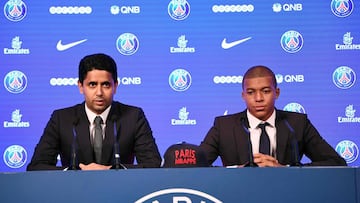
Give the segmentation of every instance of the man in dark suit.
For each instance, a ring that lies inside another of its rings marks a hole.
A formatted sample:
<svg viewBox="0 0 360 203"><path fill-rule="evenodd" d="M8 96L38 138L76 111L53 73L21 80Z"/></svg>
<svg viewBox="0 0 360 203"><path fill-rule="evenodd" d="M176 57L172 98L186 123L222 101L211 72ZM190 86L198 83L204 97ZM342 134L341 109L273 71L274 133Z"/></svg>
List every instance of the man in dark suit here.
<svg viewBox="0 0 360 203"><path fill-rule="evenodd" d="M275 108L275 101L278 97L280 93L274 73L268 68L264 66L253 66L244 74L242 85L243 90L242 95L247 107L245 111L231 115L216 117L213 125L199 146L206 152L209 163L211 164L220 156L224 166L229 166L238 167L247 166L272 167L297 165L324 166L346 166L346 162L336 152L320 135L319 133L309 120L306 114L282 111ZM299 162L304 154L312 161L303 165Z"/></svg>
<svg viewBox="0 0 360 203"><path fill-rule="evenodd" d="M86 56L80 61L79 68L79 78L78 85L80 93L84 95L85 101L74 106L54 111L36 147L31 161L26 170L63 170L69 168L85 170L106 170L116 166L122 168L145 167L160 167L161 159L158 149L149 124L141 108L120 103L112 100L118 85L117 74L117 67L115 62L110 56L103 54L95 54ZM99 133L95 133L96 124L93 123L97 116L99 120L98 129ZM57 167L56 164L58 155L60 155L62 167ZM95 134L98 134L100 141L95 141ZM137 165L134 165L134 158L136 157ZM118 149L120 156L115 156ZM94 150L95 146L99 147L99 150Z"/></svg>

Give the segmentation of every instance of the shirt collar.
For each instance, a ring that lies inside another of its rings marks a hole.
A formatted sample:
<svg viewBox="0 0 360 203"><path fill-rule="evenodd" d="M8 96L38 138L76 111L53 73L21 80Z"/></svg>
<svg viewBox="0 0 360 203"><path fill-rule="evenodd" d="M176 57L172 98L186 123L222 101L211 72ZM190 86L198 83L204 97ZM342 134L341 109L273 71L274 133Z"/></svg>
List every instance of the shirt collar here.
<svg viewBox="0 0 360 203"><path fill-rule="evenodd" d="M274 108L274 110L270 117L265 121L263 121L257 118L250 113L248 109L247 111L247 115L249 123L251 129L257 128L257 126L261 123L262 123L266 122L270 124L270 126L275 127L276 110Z"/></svg>
<svg viewBox="0 0 360 203"><path fill-rule="evenodd" d="M106 120L110 111L111 107L111 105L107 108L99 115L93 112L87 107L86 103L85 102L85 111L87 115L88 119L92 125L93 123L93 122L96 116L101 116L101 117L104 122L104 124Z"/></svg>

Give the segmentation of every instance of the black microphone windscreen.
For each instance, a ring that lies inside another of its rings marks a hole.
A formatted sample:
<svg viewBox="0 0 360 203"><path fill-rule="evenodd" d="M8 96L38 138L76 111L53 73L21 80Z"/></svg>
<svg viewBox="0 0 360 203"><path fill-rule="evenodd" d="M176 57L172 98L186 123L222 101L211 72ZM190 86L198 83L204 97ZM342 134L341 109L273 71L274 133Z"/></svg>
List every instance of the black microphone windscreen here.
<svg viewBox="0 0 360 203"><path fill-rule="evenodd" d="M116 121L118 120L118 116L114 114L111 116L111 121L115 122Z"/></svg>
<svg viewBox="0 0 360 203"><path fill-rule="evenodd" d="M73 125L76 126L79 122L80 118L76 116L73 121Z"/></svg>

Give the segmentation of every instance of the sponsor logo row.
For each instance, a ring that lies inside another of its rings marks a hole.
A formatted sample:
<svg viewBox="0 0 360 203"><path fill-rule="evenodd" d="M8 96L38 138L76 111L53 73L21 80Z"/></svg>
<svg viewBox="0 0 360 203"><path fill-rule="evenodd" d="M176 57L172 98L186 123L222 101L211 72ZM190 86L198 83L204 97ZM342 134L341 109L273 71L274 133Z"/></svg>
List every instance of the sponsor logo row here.
<svg viewBox="0 0 360 203"><path fill-rule="evenodd" d="M305 82L305 78L304 75L299 74L295 75L289 75L291 74L284 75L280 74L276 74L276 79L278 84L285 83L291 83L295 82L296 83L300 83ZM233 75L235 76L214 76L213 81L216 84L231 84L242 83L243 78L244 77L240 75L238 76Z"/></svg>
<svg viewBox="0 0 360 203"><path fill-rule="evenodd" d="M26 75L22 72L18 70L14 70L7 73L4 78L4 86L7 91L14 94L18 94L22 92L26 89L28 82ZM170 87L175 91L181 92L189 89L192 83L192 78L190 72L185 69L174 69L169 75L168 82ZM340 66L334 70L332 77L333 83L340 89L348 89L352 87L355 83L356 79L356 75L354 70L347 66ZM231 84L242 83L243 77L240 75L217 75L213 77L213 83L218 85ZM279 84L284 83L301 83L305 82L305 76L302 74L293 74L295 75L287 74L276 74L276 79ZM78 78L50 78L49 83L52 86L66 86L77 85ZM142 85L142 78L139 76L132 76L130 77L124 77L118 78L119 85Z"/></svg>
<svg viewBox="0 0 360 203"><path fill-rule="evenodd" d="M30 128L30 121L23 121L22 118L23 115L21 114L20 109L16 109L11 112L11 119L3 121L3 128ZM181 125L197 125L197 120L189 116L190 112L188 111L186 106L179 108L177 118L171 118L170 124L174 126ZM351 105L346 106L344 112L345 115L336 117L337 123L342 124L351 123L355 123L360 124L360 117L357 117L355 113L356 111L353 104L349 104ZM292 102L284 106L283 110L293 112L301 113L305 114L306 113L305 109L302 105L298 103ZM223 115L228 115L227 111L225 111Z"/></svg>
<svg viewBox="0 0 360 203"><path fill-rule="evenodd" d="M4 14L8 20L16 22L24 19L28 11L25 1L17 0L8 0L4 6ZM185 20L190 14L190 3L185 0L171 0L168 4L167 10L170 17L175 20ZM93 7L88 5L68 6L54 6L49 6L49 13L53 15L88 15L93 13ZM216 4L211 6L211 11L214 13L243 13L254 12L256 9L253 4ZM332 0L329 8L335 16L342 18L350 15L354 9L354 5L353 0ZM302 3L277 3L269 4L269 8L275 13L284 12L301 12L304 7ZM123 14L141 14L141 6L137 5L113 5L106 11L114 15Z"/></svg>
<svg viewBox="0 0 360 203"><path fill-rule="evenodd" d="M115 43L117 49L121 54L126 56L135 54L139 48L140 43L138 37L131 33L122 33L117 39ZM291 30L293 31L288 31L283 34L280 39L280 44L283 50L289 53L295 53L301 50L305 41L302 36L299 32ZM10 47L3 48L3 54L8 55L27 55L31 53L29 47L23 48L23 42L20 38L20 36L16 36L11 39ZM169 46L169 52L173 54L190 53L196 53L196 48L188 45L188 40L185 35L180 35L176 41L177 46ZM335 50L339 51L350 50L360 50L360 43L353 43L353 38L350 32L346 32L343 36L343 43L335 43ZM83 39L79 40L65 43L61 40L58 41L55 48L59 51L65 51L79 45L85 43L88 39ZM229 49L239 45L248 41L252 39L251 37L248 37L229 42L225 37L219 45L224 49Z"/></svg>

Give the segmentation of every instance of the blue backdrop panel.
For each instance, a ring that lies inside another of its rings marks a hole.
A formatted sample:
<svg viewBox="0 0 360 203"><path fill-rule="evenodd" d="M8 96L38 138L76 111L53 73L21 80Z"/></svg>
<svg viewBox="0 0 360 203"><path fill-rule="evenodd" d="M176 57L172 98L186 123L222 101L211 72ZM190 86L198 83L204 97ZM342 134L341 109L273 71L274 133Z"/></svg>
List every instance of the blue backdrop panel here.
<svg viewBox="0 0 360 203"><path fill-rule="evenodd" d="M29 1L2 1L4 13L0 15L0 47L4 50L0 55L0 77L3 81L0 91L0 121L4 123L0 128L0 152L3 156L0 166L0 171L23 171L31 158L34 149L53 110L82 102L83 98L77 87L77 66L83 56L94 53L103 52L112 56L118 64L120 85L115 100L142 107L152 127L161 155L172 144L182 141L199 144L213 123L214 116L239 112L245 109L241 96L241 83L244 72L251 66L261 64L268 66L276 72L281 94L276 108L306 113L325 139L344 157L350 166L358 166L360 162L358 158L359 151L360 95L358 79L360 51L360 9L354 0L293 1L289 0L271 1L267 0L227 1L214 0L202 1L139 1ZM222 164L217 160L216 165Z"/></svg>

